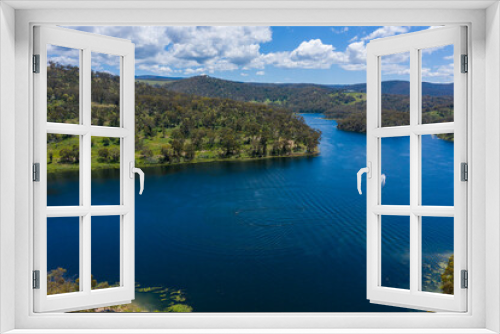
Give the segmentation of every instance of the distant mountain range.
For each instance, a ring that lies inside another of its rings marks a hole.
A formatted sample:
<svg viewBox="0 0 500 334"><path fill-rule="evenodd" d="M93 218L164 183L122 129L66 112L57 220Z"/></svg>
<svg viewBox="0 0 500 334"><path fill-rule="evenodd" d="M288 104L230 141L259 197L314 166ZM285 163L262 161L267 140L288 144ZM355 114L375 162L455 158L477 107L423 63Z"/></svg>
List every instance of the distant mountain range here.
<svg viewBox="0 0 500 334"><path fill-rule="evenodd" d="M163 86L169 90L184 93L202 96L212 97L227 98L244 101L270 101L283 100L283 97L295 94L303 95L304 92L319 91L330 94L338 91L366 93L366 83L354 84L339 84L325 85L305 83L258 83L231 81L216 78L205 75L185 78L179 77L168 77L148 75L136 76L136 80ZM423 95L436 96L449 96L453 95L453 83L436 83L422 82ZM382 83L382 89L384 94L409 95L409 81L386 81Z"/></svg>
<svg viewBox="0 0 500 334"><path fill-rule="evenodd" d="M452 96L454 87L453 83L436 83L422 82L423 95L436 96ZM382 83L382 90L383 94L409 95L410 85L409 81L386 81ZM330 87L341 89L346 89L347 91L362 92L366 92L366 84L362 83L361 84L339 85L330 85Z"/></svg>
<svg viewBox="0 0 500 334"><path fill-rule="evenodd" d="M135 76L136 80L141 81L148 81L167 82L181 80L185 79L187 78L181 77L169 77L150 75L144 75L140 76Z"/></svg>

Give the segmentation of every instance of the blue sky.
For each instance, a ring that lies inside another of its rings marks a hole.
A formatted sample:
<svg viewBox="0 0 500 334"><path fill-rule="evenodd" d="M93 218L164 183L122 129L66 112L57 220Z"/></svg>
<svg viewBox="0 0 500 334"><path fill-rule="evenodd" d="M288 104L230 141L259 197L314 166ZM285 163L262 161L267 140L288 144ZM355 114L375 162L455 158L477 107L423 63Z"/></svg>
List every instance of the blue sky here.
<svg viewBox="0 0 500 334"><path fill-rule="evenodd" d="M173 77L186 77L204 74L234 81L337 84L366 82L366 45L373 39L428 29L429 27L388 26L384 27L311 27L293 26L289 27L243 26L209 27L183 26L170 27L154 26L134 27L112 26L70 27L70 28L104 35L128 39L136 44L136 75L155 75ZM423 51L422 72L423 80L433 82L449 82L453 81L452 46L427 50ZM403 55L395 55L383 60L383 80L408 80L408 58ZM118 73L117 58L96 53L93 57L93 69ZM78 52L53 47L49 51L49 58L62 63L77 64Z"/></svg>

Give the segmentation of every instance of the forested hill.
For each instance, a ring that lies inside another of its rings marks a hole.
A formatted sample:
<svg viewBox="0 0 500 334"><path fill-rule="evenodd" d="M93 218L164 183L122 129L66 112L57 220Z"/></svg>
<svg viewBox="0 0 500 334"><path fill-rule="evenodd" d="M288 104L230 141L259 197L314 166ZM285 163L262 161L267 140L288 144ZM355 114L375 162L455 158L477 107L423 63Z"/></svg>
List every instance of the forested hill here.
<svg viewBox="0 0 500 334"><path fill-rule="evenodd" d="M209 97L226 98L244 102L257 102L286 108L295 112L302 113L319 113L331 110L333 108L342 104L355 101L355 99L343 93L343 89L338 89L320 85L306 84L279 84L247 83L224 80L203 75L170 82L162 85L167 89L176 92L185 93L200 96Z"/></svg>
<svg viewBox="0 0 500 334"><path fill-rule="evenodd" d="M172 91L208 97L229 98L240 101L263 103L272 106L283 107L298 113L323 113L326 118L339 120L339 129L358 132L364 132L366 128L366 84L342 85L285 84L249 83L224 80L204 75L181 79L156 77L154 81L147 81L151 85L160 86ZM440 84L425 82L421 85L423 89L424 117L426 122L440 122L453 120L452 112L453 98L453 84ZM386 116L383 121L385 126L392 126L400 124L406 124L409 117L407 104L409 93L409 81L384 81L382 85L384 110L386 108Z"/></svg>
<svg viewBox="0 0 500 334"><path fill-rule="evenodd" d="M432 96L449 96L453 95L453 91L454 87L453 83L438 83L422 82L422 91L423 95ZM408 95L410 89L408 81L399 81L395 80L393 81L386 81L382 82L382 90L384 94ZM359 92L366 93L366 86L365 82L360 84L344 85L332 85L331 88L342 89L351 92Z"/></svg>
<svg viewBox="0 0 500 334"><path fill-rule="evenodd" d="M263 104L248 103L227 99L202 97L170 91L163 88L136 81L136 159L139 165L196 162L227 159L263 158L273 156L287 156L316 154L322 132L310 128L301 117L284 108L267 106ZM48 120L53 122L78 123L78 68L51 63L48 67L48 97ZM119 78L112 74L101 72L92 72L92 125L117 126L119 123ZM49 171L55 169L71 169L71 164L78 164L78 144L72 136L54 135L49 136L48 151L50 164ZM108 139L93 138L92 168L119 168L119 160L116 156L118 142Z"/></svg>

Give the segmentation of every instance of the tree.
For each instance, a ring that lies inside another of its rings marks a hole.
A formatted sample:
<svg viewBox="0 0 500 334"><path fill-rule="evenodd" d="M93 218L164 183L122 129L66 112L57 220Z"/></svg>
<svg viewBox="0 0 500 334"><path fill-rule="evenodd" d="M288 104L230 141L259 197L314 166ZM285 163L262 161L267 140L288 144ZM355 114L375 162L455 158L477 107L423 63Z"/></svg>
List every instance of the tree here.
<svg viewBox="0 0 500 334"><path fill-rule="evenodd" d="M142 156L147 159L151 158L153 157L153 153L151 149L144 149L142 152Z"/></svg>
<svg viewBox="0 0 500 334"><path fill-rule="evenodd" d="M112 162L119 162L120 160L120 149L118 147L114 147L109 150L109 154Z"/></svg>
<svg viewBox="0 0 500 334"><path fill-rule="evenodd" d="M184 148L186 153L185 156L186 159L190 160L194 159L196 150L195 146L192 144L186 144Z"/></svg>
<svg viewBox="0 0 500 334"><path fill-rule="evenodd" d="M60 158L60 162L65 163L69 163L71 159L71 155L72 153L69 149L65 148L64 148L59 151Z"/></svg>
<svg viewBox="0 0 500 334"><path fill-rule="evenodd" d="M442 285L441 288L444 294L449 294L453 295L454 293L454 255L451 255L448 262L447 266L445 270L441 276Z"/></svg>
<svg viewBox="0 0 500 334"><path fill-rule="evenodd" d="M161 148L161 152L163 159L164 162L169 162L170 160L171 152L168 146L167 145L163 145Z"/></svg>
<svg viewBox="0 0 500 334"><path fill-rule="evenodd" d="M100 150L99 148L98 155L102 161L107 161L109 156L109 150L106 148L101 148Z"/></svg>
<svg viewBox="0 0 500 334"><path fill-rule="evenodd" d="M222 135L221 140L221 144L222 146L225 150L225 157L230 156L234 154L238 149L239 148L239 144L234 133L231 131L227 131Z"/></svg>
<svg viewBox="0 0 500 334"><path fill-rule="evenodd" d="M175 155L176 156L180 157L183 150L184 144L184 140L182 139L174 139L172 143L172 147Z"/></svg>
<svg viewBox="0 0 500 334"><path fill-rule="evenodd" d="M311 130L311 134L307 137L306 142L307 152L310 153L314 152L315 148L319 145L321 138L321 131L317 130Z"/></svg>

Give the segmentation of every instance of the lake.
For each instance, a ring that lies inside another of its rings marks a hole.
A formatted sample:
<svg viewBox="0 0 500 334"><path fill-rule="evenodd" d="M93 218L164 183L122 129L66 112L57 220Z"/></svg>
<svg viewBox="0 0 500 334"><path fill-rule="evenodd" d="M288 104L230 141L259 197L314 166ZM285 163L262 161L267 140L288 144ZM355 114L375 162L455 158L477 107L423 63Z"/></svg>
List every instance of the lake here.
<svg viewBox="0 0 500 334"><path fill-rule="evenodd" d="M304 118L309 125L322 131L321 153L318 157L280 158L240 162L220 162L150 168L143 168L146 175L144 195L136 195L136 282L143 287L159 286L182 290L194 312L381 312L406 310L371 304L366 298L366 195L359 196L356 187L356 172L366 165L366 135L337 130L335 121L322 119L322 114L304 114ZM423 205L453 205L453 143L430 136L422 136ZM382 222L383 240L382 279L385 286L409 288L409 221L407 217L383 217ZM428 292L439 290L439 275L453 250L453 218L425 218L422 223L423 271ZM409 204L409 139L404 137L384 139L382 143L382 169L387 178L382 192L382 204ZM98 217L92 231L92 272L96 280L113 282L119 279L118 217ZM48 270L60 266L68 269L69 276L78 274L78 224L60 224L59 219L51 218L49 228ZM93 172L92 204L113 204L118 198L118 171ZM49 176L48 205L63 205L69 201L66 190L78 185L78 174L66 173L62 176ZM146 294L138 293L136 298L145 303L156 303Z"/></svg>

